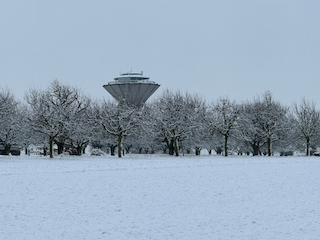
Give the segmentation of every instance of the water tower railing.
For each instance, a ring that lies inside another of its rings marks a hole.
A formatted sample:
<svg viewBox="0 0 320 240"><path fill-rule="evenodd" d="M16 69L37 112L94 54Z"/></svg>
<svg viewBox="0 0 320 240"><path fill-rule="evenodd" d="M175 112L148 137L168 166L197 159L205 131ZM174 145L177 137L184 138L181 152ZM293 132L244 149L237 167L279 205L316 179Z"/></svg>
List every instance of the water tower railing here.
<svg viewBox="0 0 320 240"><path fill-rule="evenodd" d="M122 80L118 81L112 81L107 84L113 85L111 84L120 84L135 83L144 83L157 84L153 81L147 80Z"/></svg>

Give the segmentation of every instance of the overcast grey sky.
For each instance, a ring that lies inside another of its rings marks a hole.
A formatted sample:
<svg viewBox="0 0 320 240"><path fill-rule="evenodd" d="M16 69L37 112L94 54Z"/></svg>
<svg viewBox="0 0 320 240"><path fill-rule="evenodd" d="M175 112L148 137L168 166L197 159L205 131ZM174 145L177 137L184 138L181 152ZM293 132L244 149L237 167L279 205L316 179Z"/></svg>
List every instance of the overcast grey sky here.
<svg viewBox="0 0 320 240"><path fill-rule="evenodd" d="M144 74L161 85L154 96L159 96L163 90L167 88L198 93L204 96L209 103L222 95L238 101L250 99L270 89L276 99L287 105L300 100L304 96L320 104L320 28L320 0L235 0L205 1L163 0L159 1L145 0L126 1L90 0L56 0L52 1L32 0L0 1L0 27L1 31L0 58L0 85L9 87L19 99L23 99L24 93L31 87L45 88L52 80L57 79L64 83L81 88L86 93L95 98L110 97L101 85L111 81L120 73L132 70L138 72L143 70Z"/></svg>

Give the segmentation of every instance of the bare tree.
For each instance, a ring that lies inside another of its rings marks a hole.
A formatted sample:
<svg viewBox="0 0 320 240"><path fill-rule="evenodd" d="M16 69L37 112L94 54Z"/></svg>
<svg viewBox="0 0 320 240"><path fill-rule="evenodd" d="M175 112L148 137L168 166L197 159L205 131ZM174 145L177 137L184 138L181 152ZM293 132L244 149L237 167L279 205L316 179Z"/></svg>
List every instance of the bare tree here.
<svg viewBox="0 0 320 240"><path fill-rule="evenodd" d="M90 140L93 134L94 124L91 123L94 121L92 103L91 99L80 92L79 90L75 89L77 96L73 104L74 105L72 111L70 111L67 120L68 124L66 126L67 137L67 141L77 150L77 155L81 155L84 151Z"/></svg>
<svg viewBox="0 0 320 240"><path fill-rule="evenodd" d="M237 122L238 126L236 133L236 137L240 140L245 142L251 146L253 151L253 155L255 156L260 154L260 148L266 141L265 135L260 126L262 115L259 113L262 111L262 107L260 103L256 101L252 103L248 102L241 105L240 111L239 118Z"/></svg>
<svg viewBox="0 0 320 240"><path fill-rule="evenodd" d="M259 155L261 147L267 145L267 153L270 157L272 154L272 143L282 141L284 137L283 132L288 129L287 118L288 108L283 106L278 102L273 99L271 92L267 91L263 95L262 101L259 97L255 98L253 102L249 102L242 104L238 122L239 126L237 133L237 137L250 144L253 150L253 155Z"/></svg>
<svg viewBox="0 0 320 240"><path fill-rule="evenodd" d="M77 151L77 155L81 155L84 151L85 148L89 143L93 133L93 129L94 127L92 124L92 118L91 111L88 109L83 109L83 111L75 111L70 120L71 120L70 134L69 139L70 143ZM89 98L88 101L90 101Z"/></svg>
<svg viewBox="0 0 320 240"><path fill-rule="evenodd" d="M320 115L319 111L316 110L316 105L313 101L312 103L308 102L305 98L303 98L299 106L295 103L293 107L294 108L295 120L295 126L299 135L297 136L300 138L305 140L306 144L306 155L309 156L310 154L310 145L312 141L313 141L315 137L319 136Z"/></svg>
<svg viewBox="0 0 320 240"><path fill-rule="evenodd" d="M271 146L272 142L275 142L281 140L283 134L283 130L288 130L287 122L287 118L288 108L283 106L278 102L274 100L271 92L267 91L263 94L263 99L261 102L261 109L260 113L262 117L258 119L261 119L260 126L266 137L267 141L267 150L268 156L272 156Z"/></svg>
<svg viewBox="0 0 320 240"><path fill-rule="evenodd" d="M0 140L4 147L4 152L2 153L9 156L11 146L16 143L21 139L22 133L22 117L23 117L19 103L15 99L14 95L7 89L0 89L0 127L1 125L0 132Z"/></svg>
<svg viewBox="0 0 320 240"><path fill-rule="evenodd" d="M174 93L168 90L166 90L158 100L154 102L153 107L152 122L154 125L155 130L158 134L158 138L163 139L169 149L169 154L179 156L179 149L178 147L179 143L190 137L193 129L197 127L199 118L203 112L204 102L201 98L196 95L192 97L189 93L184 95L179 92Z"/></svg>
<svg viewBox="0 0 320 240"><path fill-rule="evenodd" d="M139 125L141 121L141 113L139 108L122 103L118 104L114 102L110 101L109 102L103 101L100 105L95 107L96 115L99 123L104 131L108 134L113 136L117 138L118 157L122 157L122 144L123 138L137 134L139 134L139 129L140 131Z"/></svg>
<svg viewBox="0 0 320 240"><path fill-rule="evenodd" d="M228 140L237 123L236 121L238 117L239 113L239 109L235 101L231 102L227 97L222 98L221 96L218 101L212 105L211 111L209 111L208 121L212 129L212 132L216 131L224 137L224 148L225 156L228 156Z"/></svg>
<svg viewBox="0 0 320 240"><path fill-rule="evenodd" d="M62 84L57 80L54 80L50 85L48 89L42 90L31 89L26 93L25 98L30 108L30 117L29 119L32 130L43 135L48 139L50 148L50 158L53 158L53 144L55 140L58 145L60 152L63 147L64 143L70 136L72 129L74 129L75 123L71 121L73 117L88 107L87 105L79 102L80 97L78 89Z"/></svg>

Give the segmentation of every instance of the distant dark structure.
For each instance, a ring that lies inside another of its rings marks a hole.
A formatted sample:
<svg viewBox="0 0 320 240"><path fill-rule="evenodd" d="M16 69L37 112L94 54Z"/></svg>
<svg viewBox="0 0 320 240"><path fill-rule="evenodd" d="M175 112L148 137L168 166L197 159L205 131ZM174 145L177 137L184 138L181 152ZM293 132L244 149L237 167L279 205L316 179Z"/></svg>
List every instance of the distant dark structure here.
<svg viewBox="0 0 320 240"><path fill-rule="evenodd" d="M125 102L132 105L140 105L146 102L149 97L161 86L155 82L148 80L151 78L143 76L143 72L137 73L130 72L128 73L123 73L118 77L114 78L114 81L110 82L106 85L102 86L119 102Z"/></svg>
<svg viewBox="0 0 320 240"><path fill-rule="evenodd" d="M12 144L10 147L10 149L6 149L5 143L1 140L0 141L0 155L8 155L10 153L12 155L16 155L16 156L20 155L21 152L19 146L15 144Z"/></svg>

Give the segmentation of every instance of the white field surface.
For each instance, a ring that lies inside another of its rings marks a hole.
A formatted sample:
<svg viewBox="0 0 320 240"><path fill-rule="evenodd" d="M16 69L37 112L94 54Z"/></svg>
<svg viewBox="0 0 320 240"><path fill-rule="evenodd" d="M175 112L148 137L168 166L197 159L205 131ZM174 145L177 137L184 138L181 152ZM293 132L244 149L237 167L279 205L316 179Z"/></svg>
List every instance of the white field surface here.
<svg viewBox="0 0 320 240"><path fill-rule="evenodd" d="M220 239L252 239L256 240L267 239L291 240L296 239L320 240L320 157L237 157L197 156L173 157L158 155L127 155L121 159L114 157L67 156L57 157L51 160L47 157L33 156L0 156L0 240L28 239L32 240L65 239L108 239L112 240L123 239L177 239L181 240Z"/></svg>

